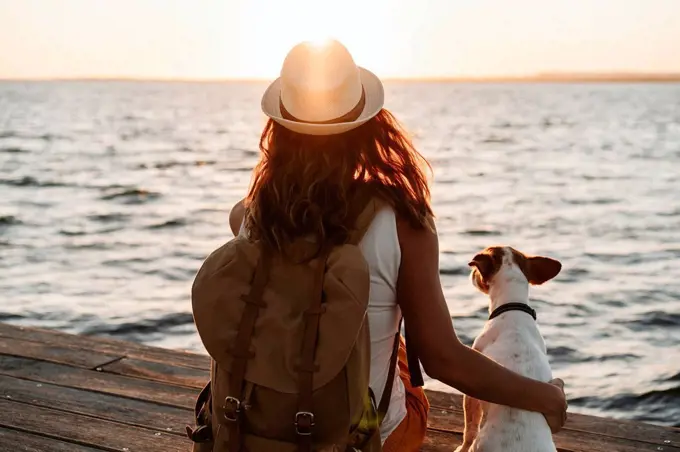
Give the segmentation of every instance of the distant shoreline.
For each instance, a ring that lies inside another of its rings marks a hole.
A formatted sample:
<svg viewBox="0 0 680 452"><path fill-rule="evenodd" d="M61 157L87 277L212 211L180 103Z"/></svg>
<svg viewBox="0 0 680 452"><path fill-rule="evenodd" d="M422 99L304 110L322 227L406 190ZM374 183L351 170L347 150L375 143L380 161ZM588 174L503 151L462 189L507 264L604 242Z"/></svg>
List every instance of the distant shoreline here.
<svg viewBox="0 0 680 452"><path fill-rule="evenodd" d="M384 82L415 83L669 83L680 82L680 73L662 74L626 73L545 73L540 74L521 76L493 76L427 77L415 78L383 77ZM203 79L197 78L175 78L99 77L59 77L49 78L27 78L23 79L11 78L0 78L0 82L152 82L175 83L265 83L272 80L263 78L207 78Z"/></svg>

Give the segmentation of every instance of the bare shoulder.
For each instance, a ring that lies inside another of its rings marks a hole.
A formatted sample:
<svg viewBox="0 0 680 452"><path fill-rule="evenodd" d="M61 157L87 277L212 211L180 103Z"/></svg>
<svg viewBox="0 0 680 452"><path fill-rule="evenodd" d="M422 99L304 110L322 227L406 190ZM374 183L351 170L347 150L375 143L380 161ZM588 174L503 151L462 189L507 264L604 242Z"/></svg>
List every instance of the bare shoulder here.
<svg viewBox="0 0 680 452"><path fill-rule="evenodd" d="M403 218L397 217L396 221L397 225L397 230L400 246L402 249L402 253L411 251L415 251L419 254L424 253L429 254L433 253L438 256L439 243L434 223L431 219L429 227L424 227L416 228Z"/></svg>
<svg viewBox="0 0 680 452"><path fill-rule="evenodd" d="M230 227L234 235L238 235L239 231L245 215L245 209L244 198L234 205L229 214L229 219Z"/></svg>
<svg viewBox="0 0 680 452"><path fill-rule="evenodd" d="M439 275L439 248L438 237L434 228L422 227L417 227L398 217L397 222L397 230L401 255L401 259L398 283L398 288L402 289L400 304L407 304L413 302L421 306L430 302L435 293L437 299L441 290ZM428 301L421 301L427 297Z"/></svg>

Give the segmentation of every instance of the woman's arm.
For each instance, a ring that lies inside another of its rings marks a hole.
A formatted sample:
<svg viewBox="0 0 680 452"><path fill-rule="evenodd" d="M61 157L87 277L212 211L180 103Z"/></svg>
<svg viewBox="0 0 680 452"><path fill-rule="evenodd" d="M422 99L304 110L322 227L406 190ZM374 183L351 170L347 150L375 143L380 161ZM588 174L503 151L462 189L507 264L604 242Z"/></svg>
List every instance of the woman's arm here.
<svg viewBox="0 0 680 452"><path fill-rule="evenodd" d="M404 222L398 221L398 232L402 255L397 287L397 296L409 334L409 345L415 347L425 370L428 375L477 399L544 414L553 432L558 431L566 420L566 398L560 386L527 378L509 370L460 342L454 331L439 279L439 245L436 233L425 229L417 230Z"/></svg>
<svg viewBox="0 0 680 452"><path fill-rule="evenodd" d="M244 199L235 204L229 214L229 219L230 227L235 237L239 235L240 228L244 218L245 212Z"/></svg>

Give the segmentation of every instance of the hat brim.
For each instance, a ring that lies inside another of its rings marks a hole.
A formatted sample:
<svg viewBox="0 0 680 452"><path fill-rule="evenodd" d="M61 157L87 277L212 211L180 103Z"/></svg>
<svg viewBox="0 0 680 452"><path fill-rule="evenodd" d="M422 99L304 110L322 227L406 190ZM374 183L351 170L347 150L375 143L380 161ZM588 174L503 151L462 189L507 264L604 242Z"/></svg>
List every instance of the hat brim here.
<svg viewBox="0 0 680 452"><path fill-rule="evenodd" d="M355 121L330 124L320 124L292 121L282 117L279 103L281 87L280 77L271 83L263 95L261 103L262 111L269 117L286 128L297 133L312 135L331 135L345 132L360 126L378 114L384 106L384 89L381 81L376 75L366 69L359 67L360 77L365 93L365 108Z"/></svg>

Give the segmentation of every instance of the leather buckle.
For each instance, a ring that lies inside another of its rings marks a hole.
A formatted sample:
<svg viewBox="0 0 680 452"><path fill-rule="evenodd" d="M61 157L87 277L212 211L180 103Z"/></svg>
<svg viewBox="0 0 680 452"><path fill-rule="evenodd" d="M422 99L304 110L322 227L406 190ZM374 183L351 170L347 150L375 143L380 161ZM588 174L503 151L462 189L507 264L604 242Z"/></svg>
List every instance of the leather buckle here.
<svg viewBox="0 0 680 452"><path fill-rule="evenodd" d="M224 407L224 416L227 421L232 422L236 422L240 413L241 403L237 398L228 395L225 399L223 409Z"/></svg>
<svg viewBox="0 0 680 452"><path fill-rule="evenodd" d="M297 412L295 416L295 423L296 433L301 436L311 436L314 425L314 414L310 412L306 412Z"/></svg>

